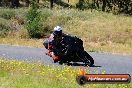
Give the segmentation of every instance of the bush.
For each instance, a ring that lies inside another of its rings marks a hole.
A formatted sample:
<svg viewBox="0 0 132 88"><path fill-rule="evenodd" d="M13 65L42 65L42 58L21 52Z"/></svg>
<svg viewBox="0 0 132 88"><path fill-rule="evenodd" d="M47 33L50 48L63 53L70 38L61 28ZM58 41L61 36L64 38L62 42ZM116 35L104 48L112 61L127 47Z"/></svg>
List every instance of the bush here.
<svg viewBox="0 0 132 88"><path fill-rule="evenodd" d="M0 19L0 37L6 37L8 34L10 29L9 25L8 25L6 20L1 18Z"/></svg>
<svg viewBox="0 0 132 88"><path fill-rule="evenodd" d="M14 13L16 12L10 9L5 10L5 9L2 11L0 11L0 17L8 20L8 19L12 19L10 18L15 17L16 14Z"/></svg>
<svg viewBox="0 0 132 88"><path fill-rule="evenodd" d="M41 37L41 35L39 29L41 17L41 14L38 10L38 6L36 1L32 0L31 3L31 7L28 12L27 15L27 22L26 26L28 33L30 37L37 38Z"/></svg>
<svg viewBox="0 0 132 88"><path fill-rule="evenodd" d="M81 10L85 9L84 8L84 2L85 1L81 0L76 4L76 7L80 9Z"/></svg>
<svg viewBox="0 0 132 88"><path fill-rule="evenodd" d="M118 6L117 5L113 5L112 9L112 13L115 15L119 14L120 10Z"/></svg>

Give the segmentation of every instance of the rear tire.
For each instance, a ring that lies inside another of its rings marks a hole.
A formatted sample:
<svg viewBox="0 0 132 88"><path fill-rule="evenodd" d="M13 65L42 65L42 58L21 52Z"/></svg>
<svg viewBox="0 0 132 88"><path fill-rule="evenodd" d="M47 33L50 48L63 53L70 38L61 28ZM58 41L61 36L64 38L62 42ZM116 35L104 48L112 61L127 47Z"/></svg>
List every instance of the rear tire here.
<svg viewBox="0 0 132 88"><path fill-rule="evenodd" d="M84 61L86 62L84 62L86 66L88 65L89 66L93 66L94 65L94 61L92 57L85 51L84 54Z"/></svg>
<svg viewBox="0 0 132 88"><path fill-rule="evenodd" d="M85 62L85 66L89 65L87 66L93 66L94 65L94 61L92 57L85 51L80 54L82 55L78 55L77 53L77 55L83 62L84 64Z"/></svg>
<svg viewBox="0 0 132 88"><path fill-rule="evenodd" d="M63 59L65 58L61 58L60 60L59 58L59 64L62 65L66 63L67 62Z"/></svg>
<svg viewBox="0 0 132 88"><path fill-rule="evenodd" d="M63 62L61 61L58 62L60 63L58 64L63 65Z"/></svg>

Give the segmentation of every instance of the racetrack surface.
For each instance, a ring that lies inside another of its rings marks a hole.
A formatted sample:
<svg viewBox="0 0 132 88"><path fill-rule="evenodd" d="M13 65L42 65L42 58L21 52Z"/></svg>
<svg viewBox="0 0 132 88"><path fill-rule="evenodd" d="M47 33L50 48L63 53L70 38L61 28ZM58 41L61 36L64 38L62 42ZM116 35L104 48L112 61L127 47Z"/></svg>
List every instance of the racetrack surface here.
<svg viewBox="0 0 132 88"><path fill-rule="evenodd" d="M89 52L90 55L94 58L95 62L95 66L91 67L84 67L92 73L94 73L98 71L98 73L102 73L102 71L106 70L106 73L111 74L109 73L124 74L130 74L132 77L132 56L128 56L116 55L105 53L101 53ZM48 65L52 65L59 66L57 65L62 66L57 63L53 63L53 62L52 58L46 55L45 56L46 49L42 48L36 48L30 47L18 46L4 45L0 45L0 57L4 57L9 59L22 60L38 60L42 62L43 64ZM78 64L76 64L72 65L73 68L77 68L78 66ZM79 65L81 65L80 63Z"/></svg>

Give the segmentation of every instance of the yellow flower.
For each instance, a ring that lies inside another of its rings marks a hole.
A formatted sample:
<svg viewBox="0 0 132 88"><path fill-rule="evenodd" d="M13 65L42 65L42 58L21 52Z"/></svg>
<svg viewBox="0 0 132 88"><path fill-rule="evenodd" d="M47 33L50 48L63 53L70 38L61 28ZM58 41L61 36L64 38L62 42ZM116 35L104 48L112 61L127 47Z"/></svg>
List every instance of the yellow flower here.
<svg viewBox="0 0 132 88"><path fill-rule="evenodd" d="M23 68L22 70L24 71L27 70Z"/></svg>
<svg viewBox="0 0 132 88"><path fill-rule="evenodd" d="M66 80L68 79L64 77L63 79Z"/></svg>
<svg viewBox="0 0 132 88"><path fill-rule="evenodd" d="M26 72L26 76L29 76L28 72L27 74Z"/></svg>
<svg viewBox="0 0 132 88"><path fill-rule="evenodd" d="M105 74L107 72L104 70L103 69L102 74Z"/></svg>
<svg viewBox="0 0 132 88"><path fill-rule="evenodd" d="M94 84L93 83L93 87L96 87L98 85Z"/></svg>
<svg viewBox="0 0 132 88"><path fill-rule="evenodd" d="M44 73L46 72L41 72L42 75L46 74Z"/></svg>
<svg viewBox="0 0 132 88"><path fill-rule="evenodd" d="M41 71L36 71L39 73L41 73Z"/></svg>

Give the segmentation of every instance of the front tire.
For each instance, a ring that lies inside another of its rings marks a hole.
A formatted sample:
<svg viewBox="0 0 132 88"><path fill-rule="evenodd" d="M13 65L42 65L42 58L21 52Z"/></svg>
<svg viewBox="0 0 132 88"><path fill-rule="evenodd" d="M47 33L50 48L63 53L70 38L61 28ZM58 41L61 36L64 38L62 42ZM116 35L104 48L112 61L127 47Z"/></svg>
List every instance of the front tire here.
<svg viewBox="0 0 132 88"><path fill-rule="evenodd" d="M47 38L43 43L44 46L47 50L48 48L48 44L49 42Z"/></svg>

